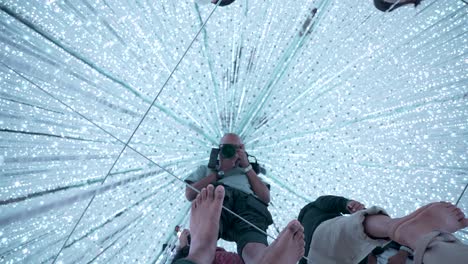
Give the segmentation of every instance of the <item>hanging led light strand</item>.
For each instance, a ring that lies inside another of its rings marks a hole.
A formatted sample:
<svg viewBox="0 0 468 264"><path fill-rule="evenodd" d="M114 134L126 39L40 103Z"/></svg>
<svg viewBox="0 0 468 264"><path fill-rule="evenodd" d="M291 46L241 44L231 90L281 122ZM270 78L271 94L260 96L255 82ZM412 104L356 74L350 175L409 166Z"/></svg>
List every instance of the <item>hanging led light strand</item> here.
<svg viewBox="0 0 468 264"><path fill-rule="evenodd" d="M456 201L455 206L459 206L458 205L461 199L466 191L468 187L468 183L466 183L466 184L463 191L462 192L457 200L457 203Z"/></svg>

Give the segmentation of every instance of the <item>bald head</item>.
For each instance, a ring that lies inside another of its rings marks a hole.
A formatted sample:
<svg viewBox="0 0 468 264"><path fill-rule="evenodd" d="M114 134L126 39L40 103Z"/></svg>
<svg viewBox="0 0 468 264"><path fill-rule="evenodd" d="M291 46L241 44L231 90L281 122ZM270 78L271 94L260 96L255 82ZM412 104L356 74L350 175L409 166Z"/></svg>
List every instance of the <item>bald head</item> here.
<svg viewBox="0 0 468 264"><path fill-rule="evenodd" d="M231 133L226 133L221 139L220 144L227 144L238 145L238 146L243 144L241 139L237 134Z"/></svg>

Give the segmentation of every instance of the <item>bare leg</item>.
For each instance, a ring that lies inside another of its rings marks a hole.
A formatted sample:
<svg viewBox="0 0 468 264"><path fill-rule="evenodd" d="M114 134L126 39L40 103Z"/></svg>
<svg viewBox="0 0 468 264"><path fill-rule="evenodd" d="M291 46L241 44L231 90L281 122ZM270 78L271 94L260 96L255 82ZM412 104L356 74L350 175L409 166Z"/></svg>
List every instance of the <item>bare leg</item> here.
<svg viewBox="0 0 468 264"><path fill-rule="evenodd" d="M388 230L392 219L389 216L385 215L370 215L365 217L364 224L364 229L367 235L372 238L381 239L389 239Z"/></svg>
<svg viewBox="0 0 468 264"><path fill-rule="evenodd" d="M250 263L261 264L296 264L304 254L304 248L305 244L304 237L304 230L301 224L296 220L292 220L280 234L276 240L268 247L262 244L256 243L250 243L245 246L243 250L242 255L246 264L252 264ZM254 252L255 249L259 251Z"/></svg>
<svg viewBox="0 0 468 264"><path fill-rule="evenodd" d="M372 238L388 239L390 236L389 229L391 225L394 221L391 217L384 215L370 215L365 217L364 224L364 229L367 235ZM437 203L431 203L418 209L409 215L399 219L399 221L403 221L406 219L410 219L416 216L422 212L427 208Z"/></svg>
<svg viewBox="0 0 468 264"><path fill-rule="evenodd" d="M413 213L405 217L394 219L384 215L376 215L366 216L364 227L366 234L371 237L378 238L389 238L401 244L414 248L418 239L425 234L437 230L451 233L468 226L468 221L460 209L451 204L442 202L440 203L433 203L425 206L417 210Z"/></svg>
<svg viewBox="0 0 468 264"><path fill-rule="evenodd" d="M245 263L246 264L259 263L259 262L267 248L267 246L261 243L247 243L244 247L242 251L242 257Z"/></svg>
<svg viewBox="0 0 468 264"><path fill-rule="evenodd" d="M199 264L212 263L215 252L219 229L219 223L224 196L224 189L222 186L218 186L215 190L211 184L206 187L208 188L203 188L192 203L190 222L190 230L192 239L189 254L187 259Z"/></svg>
<svg viewBox="0 0 468 264"><path fill-rule="evenodd" d="M413 248L416 246L416 242L424 235L433 231L440 231L450 233L452 233L468 226L468 220L460 209L449 203L441 202L428 207L419 214L411 219L402 221L398 219L394 222L390 229L392 239L402 244L407 245Z"/></svg>

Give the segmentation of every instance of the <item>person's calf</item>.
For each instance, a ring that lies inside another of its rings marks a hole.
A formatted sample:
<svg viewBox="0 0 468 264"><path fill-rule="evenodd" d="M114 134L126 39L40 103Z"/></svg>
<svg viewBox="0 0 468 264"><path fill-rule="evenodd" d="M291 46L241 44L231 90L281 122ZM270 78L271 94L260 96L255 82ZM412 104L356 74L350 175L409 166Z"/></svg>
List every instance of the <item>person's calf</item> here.
<svg viewBox="0 0 468 264"><path fill-rule="evenodd" d="M364 231L368 237L372 238L373 239L388 239L389 235L388 231L390 227L391 220L392 220L389 216L381 214L376 214L378 215L369 215L365 216L365 219L363 223L364 227Z"/></svg>
<svg viewBox="0 0 468 264"><path fill-rule="evenodd" d="M267 246L261 243L257 243L253 242L255 243L247 243L242 250L242 258L245 264L252 264L259 263L267 247Z"/></svg>

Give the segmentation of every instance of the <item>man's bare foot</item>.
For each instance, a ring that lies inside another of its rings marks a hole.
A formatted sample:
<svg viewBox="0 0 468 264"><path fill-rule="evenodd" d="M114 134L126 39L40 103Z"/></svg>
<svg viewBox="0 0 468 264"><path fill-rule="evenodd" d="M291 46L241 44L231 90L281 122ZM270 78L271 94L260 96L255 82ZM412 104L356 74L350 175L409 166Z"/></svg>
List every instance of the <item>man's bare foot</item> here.
<svg viewBox="0 0 468 264"><path fill-rule="evenodd" d="M390 238L398 243L409 246L414 249L417 241L422 236L433 231L439 231L451 233L456 232L456 231L468 226L468 220L460 209L449 203L442 202L438 203L434 203L419 209L414 213L406 217L395 220L390 229Z"/></svg>
<svg viewBox="0 0 468 264"><path fill-rule="evenodd" d="M412 213L406 216L399 218L393 219L392 225L390 227L388 237L390 237L395 234L398 228L404 223L416 217L425 210L431 206L432 206L438 203L436 202L434 202L421 207L416 210Z"/></svg>
<svg viewBox="0 0 468 264"><path fill-rule="evenodd" d="M292 220L287 226L279 235L275 241L269 246L265 249L265 253L261 259L260 264L294 264L298 262L304 254L305 241L304 240L304 229L300 222L296 220Z"/></svg>
<svg viewBox="0 0 468 264"><path fill-rule="evenodd" d="M207 188L203 188L192 203L190 221L191 243L189 254L187 259L199 264L209 264L213 262L219 230L219 223L224 197L224 186L219 186L214 189L213 185L209 184Z"/></svg>

